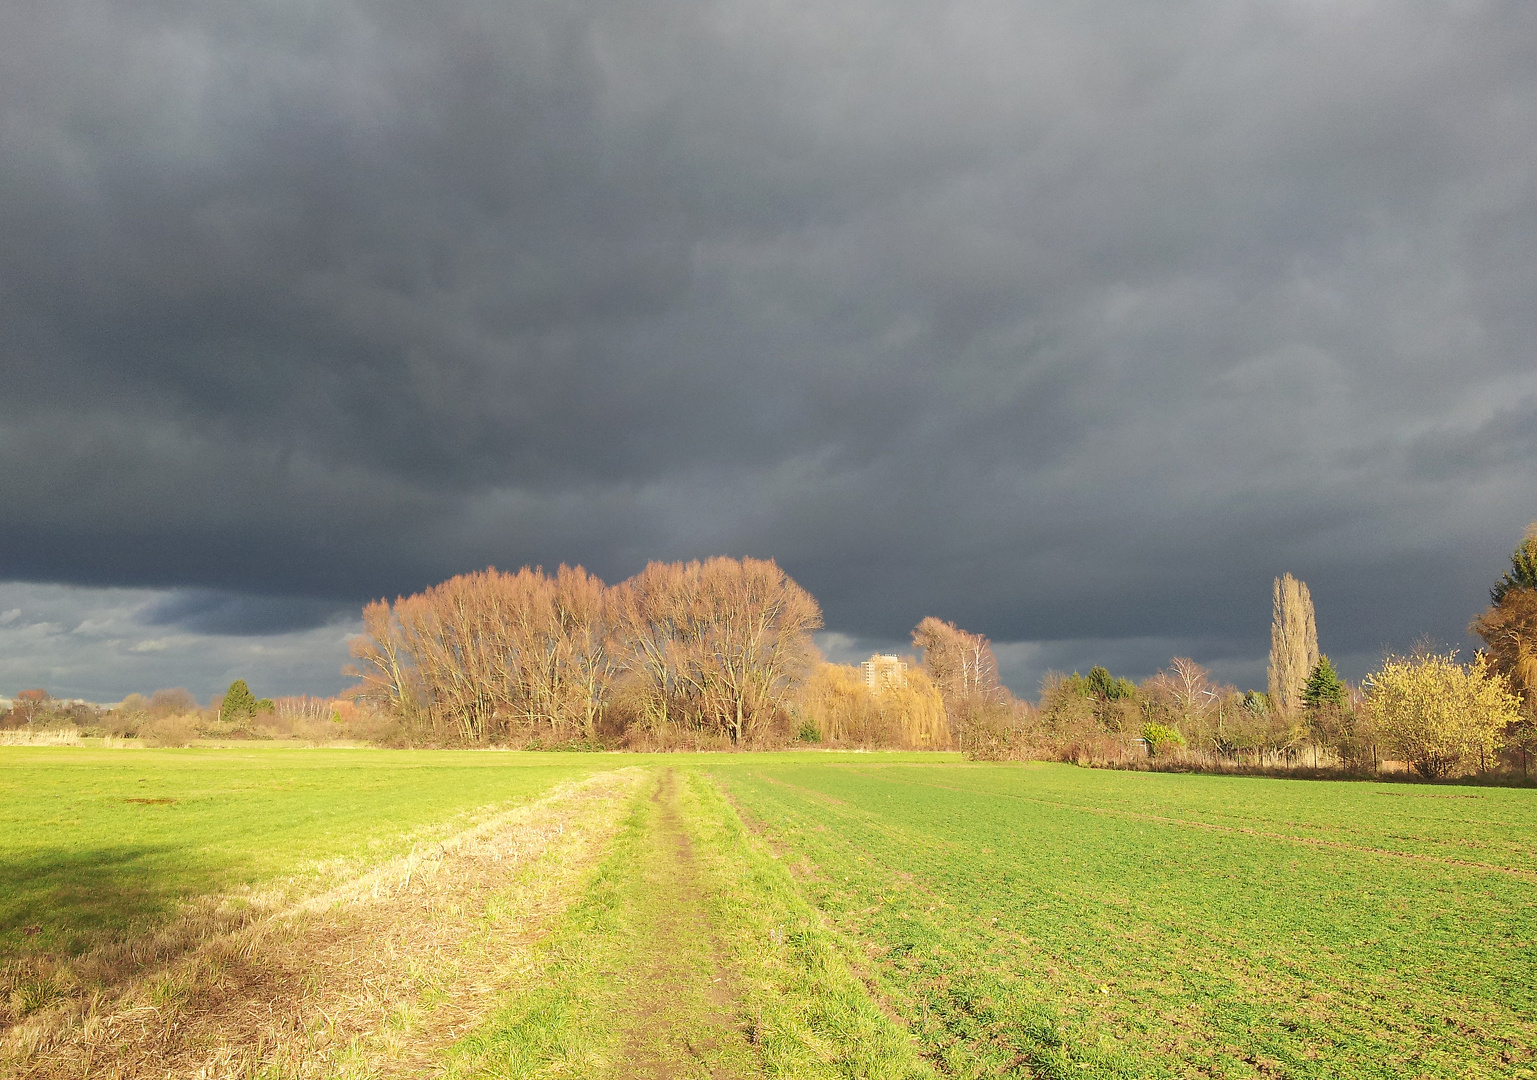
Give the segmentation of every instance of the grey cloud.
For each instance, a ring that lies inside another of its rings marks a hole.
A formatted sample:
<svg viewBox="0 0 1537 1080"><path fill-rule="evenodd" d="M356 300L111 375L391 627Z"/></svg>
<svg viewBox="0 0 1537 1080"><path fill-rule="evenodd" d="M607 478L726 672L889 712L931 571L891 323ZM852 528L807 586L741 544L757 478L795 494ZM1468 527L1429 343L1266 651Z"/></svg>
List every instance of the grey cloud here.
<svg viewBox="0 0 1537 1080"><path fill-rule="evenodd" d="M163 616L184 598L156 590L88 588L62 585L4 583L0 585L0 605L13 604L18 617L0 621L0 697L9 698L22 688L41 687L56 696L110 704L135 691L147 693L162 687L187 686L203 701L226 689L235 678L245 678L260 695L273 696L297 692L336 693L350 682L340 671L347 658L347 638L359 630L356 617L320 626L278 630L270 623L237 634L227 621L210 632L165 622Z"/></svg>
<svg viewBox="0 0 1537 1080"><path fill-rule="evenodd" d="M266 635L311 629L345 621L349 623L356 621L356 608L310 598L266 597L206 590L177 590L158 598L137 613L138 620L149 627L174 627L202 634L233 635Z"/></svg>
<svg viewBox="0 0 1537 1080"><path fill-rule="evenodd" d="M186 633L290 629L476 566L579 561L616 580L653 558L728 552L776 556L825 602L829 627L856 640L896 640L931 611L1011 642L1120 655L1146 675L1153 648L1183 642L1250 667L1264 651L1270 577L1288 569L1313 583L1323 622L1353 656L1429 632L1455 641L1535 506L1537 371L1531 361L1537 269L1537 73L1525 45L1537 32L1532 5L1093 4L645 3L98 4L72 0L0 12L0 378L0 578L160 589L157 611Z"/></svg>

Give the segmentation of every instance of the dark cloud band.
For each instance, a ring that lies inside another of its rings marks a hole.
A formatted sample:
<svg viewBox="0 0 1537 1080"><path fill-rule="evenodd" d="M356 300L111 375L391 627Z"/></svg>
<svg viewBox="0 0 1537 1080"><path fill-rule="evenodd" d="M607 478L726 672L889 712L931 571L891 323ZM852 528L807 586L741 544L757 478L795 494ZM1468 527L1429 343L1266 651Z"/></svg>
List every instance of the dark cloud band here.
<svg viewBox="0 0 1537 1080"><path fill-rule="evenodd" d="M97 4L76 0L0 12L0 506L0 578L180 589L145 616L206 634L323 627L337 610L490 564L582 562L612 581L655 559L727 553L775 557L822 600L832 629L892 641L930 612L1007 641L1224 640L1249 660L1264 653L1269 578L1287 569L1311 581L1327 649L1361 656L1427 632L1455 640L1536 506L1537 371L1531 363L1537 271L1537 79L1525 50L1537 21L1531 4L1420 5L1128 4L709 4Z"/></svg>

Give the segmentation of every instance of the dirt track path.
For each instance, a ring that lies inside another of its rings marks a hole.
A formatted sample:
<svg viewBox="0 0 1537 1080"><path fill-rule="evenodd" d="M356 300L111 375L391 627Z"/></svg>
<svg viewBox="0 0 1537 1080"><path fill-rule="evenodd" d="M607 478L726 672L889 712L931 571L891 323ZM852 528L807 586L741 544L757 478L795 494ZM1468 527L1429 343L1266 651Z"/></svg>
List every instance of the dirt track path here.
<svg viewBox="0 0 1537 1080"><path fill-rule="evenodd" d="M444 1076L459 1080L572 1077L601 1080L733 1080L770 1075L819 1080L856 1076L914 1080L933 1075L917 1057L906 1028L881 1011L774 854L756 843L712 778L693 768L658 765L632 803L629 814L587 890L545 942L541 972L507 995L486 1023L444 1052Z"/></svg>
<svg viewBox="0 0 1537 1080"><path fill-rule="evenodd" d="M739 1015L730 974L724 969L705 908L706 899L690 841L679 814L676 775L668 769L653 792L649 842L627 893L626 926L640 950L632 969L624 973L621 1054L609 1076L639 1080L667 1080L699 1077L717 1079L760 1075L750 1019Z"/></svg>

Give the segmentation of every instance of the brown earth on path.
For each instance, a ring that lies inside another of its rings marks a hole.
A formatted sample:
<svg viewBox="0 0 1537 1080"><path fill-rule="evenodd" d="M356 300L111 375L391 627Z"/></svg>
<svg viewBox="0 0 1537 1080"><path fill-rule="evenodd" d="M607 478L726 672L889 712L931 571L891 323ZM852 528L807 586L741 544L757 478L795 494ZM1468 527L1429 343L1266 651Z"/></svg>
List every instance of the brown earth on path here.
<svg viewBox="0 0 1537 1080"><path fill-rule="evenodd" d="M655 843L650 844L639 878L632 931L642 946L641 958L628 978L634 980L621 1020L624 1027L621 1056L610 1074L616 1080L674 1080L686 1077L719 1080L758 1075L752 1020L738 1015L731 978L724 968L706 910L706 896L691 843L677 809L678 796L676 775L668 769L653 794Z"/></svg>
<svg viewBox="0 0 1537 1080"><path fill-rule="evenodd" d="M287 1078L421 1075L430 1069L436 1052L475 1023L503 989L531 964L532 945L570 901L616 831L642 774L624 769L561 787L545 797L290 909L207 941L186 956L116 992L68 1002L23 1018L0 1037L0 1076L59 1080L92 1077L114 1080L183 1076L212 1080L273 1073Z"/></svg>

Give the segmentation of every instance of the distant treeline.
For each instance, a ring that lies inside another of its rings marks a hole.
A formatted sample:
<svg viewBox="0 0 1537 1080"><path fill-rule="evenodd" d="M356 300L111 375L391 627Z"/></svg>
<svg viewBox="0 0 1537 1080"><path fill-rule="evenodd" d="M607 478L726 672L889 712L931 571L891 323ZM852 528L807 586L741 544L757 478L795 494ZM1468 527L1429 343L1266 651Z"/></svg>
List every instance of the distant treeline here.
<svg viewBox="0 0 1537 1080"><path fill-rule="evenodd" d="M635 577L610 587L579 567L460 575L419 594L369 605L364 611L365 633L354 642L359 704L388 719L395 738L414 744L661 748L768 748L799 744L907 748L958 748L973 758L1042 758L1116 766L1372 773L1386 766L1434 777L1524 765L1532 734L1533 698L1518 657L1508 663L1494 647L1465 667L1446 654L1391 658L1361 688L1348 685L1319 650L1311 597L1306 585L1286 574L1275 581L1269 691L1241 692L1185 656L1138 684L1096 666L1086 674L1047 673L1037 702L1020 701L1001 683L989 639L929 616L912 631L913 657L872 657L864 670L822 662L811 639L822 620L817 602L770 560L715 558L704 562L652 564ZM1478 626L1497 625L1509 639L1513 605L1527 602L1531 586L1504 587Z"/></svg>
<svg viewBox="0 0 1537 1080"><path fill-rule="evenodd" d="M1357 688L1343 681L1319 646L1308 587L1287 574L1275 580L1268 692L1241 692L1185 656L1138 684L1096 666L1086 674L1049 672L1034 703L1018 699L1001 683L989 639L936 618L924 618L912 632L912 656L873 656L863 668L824 662L812 640L823 619L816 600L772 561L720 557L698 562L653 564L612 587L579 567L462 574L417 594L367 605L363 633L351 642L358 684L341 699L256 699L240 679L205 707L183 689L131 696L112 710L54 700L41 690L24 691L0 718L0 730L132 738L174 747L201 738L294 738L316 743L346 740L393 746L494 746L535 748L748 749L806 746L961 750L976 759L1050 759L1124 767L1374 774L1386 766L1428 777L1537 770L1537 529L1534 524L1472 627L1487 645L1468 664L1430 650L1389 658Z"/></svg>
<svg viewBox="0 0 1537 1080"><path fill-rule="evenodd" d="M204 706L189 689L179 687L159 689L148 695L132 692L121 702L112 706L57 699L41 688L20 691L8 710L0 710L0 742L78 743L81 738L100 738L113 741L134 740L145 746L184 747L203 740L297 740L316 745L345 741L390 744L399 738L398 726L389 718L359 707L351 700L298 695L268 699L256 699L244 680L236 679L225 693L215 695Z"/></svg>
<svg viewBox="0 0 1537 1080"><path fill-rule="evenodd" d="M1275 579L1271 660L1267 692L1241 692L1186 656L1138 684L1096 666L1086 674L1047 673L1037 702L1019 700L1002 685L989 639L931 616L912 631L912 657L873 657L865 669L824 663L811 642L822 616L815 600L771 561L723 558L691 563L653 563L635 577L610 587L580 568L469 573L415 595L365 608L365 634L354 642L359 703L391 719L399 736L413 742L474 745L764 748L797 744L959 749L974 758L1047 758L1119 766L1369 773L1393 767L1427 777L1521 769L1537 747L1537 533L1535 528L1512 556L1512 567L1473 626L1488 644L1468 665L1432 651L1390 658L1358 688L1345 683L1319 648L1312 602L1307 586L1288 575Z"/></svg>
<svg viewBox="0 0 1537 1080"><path fill-rule="evenodd" d="M947 698L951 721L962 750L976 758L1055 758L1083 764L1201 770L1377 775L1384 767L1432 779L1467 774L1528 777L1537 767L1537 527L1535 523L1511 556L1510 569L1491 591L1491 605L1470 624L1486 645L1466 664L1426 646L1407 656L1389 656L1358 688L1345 683L1319 649L1314 611L1307 586L1288 575L1275 579L1268 693L1244 692L1213 680L1209 671L1191 659L1175 657L1167 668L1137 685L1096 666L1088 675L1048 673L1036 705L1016 700L1002 687L979 685L966 696Z"/></svg>

